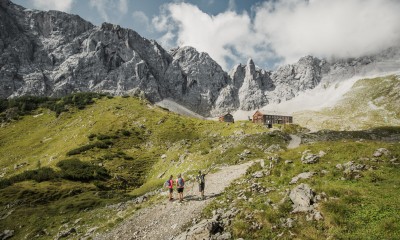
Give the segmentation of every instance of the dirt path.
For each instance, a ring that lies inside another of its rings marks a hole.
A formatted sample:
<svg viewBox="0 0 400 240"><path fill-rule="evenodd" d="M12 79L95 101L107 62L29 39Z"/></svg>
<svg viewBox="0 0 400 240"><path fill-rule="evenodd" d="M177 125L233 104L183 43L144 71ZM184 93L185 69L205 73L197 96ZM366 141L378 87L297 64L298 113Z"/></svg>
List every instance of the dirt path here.
<svg viewBox="0 0 400 240"><path fill-rule="evenodd" d="M301 138L299 136L295 135L291 135L293 134L290 135L292 139L291 140L289 143L288 147L286 148L290 149L297 148L301 143Z"/></svg>
<svg viewBox="0 0 400 240"><path fill-rule="evenodd" d="M229 166L222 169L216 173L207 175L206 178L206 185L205 190L206 200L200 201L197 198L197 187L196 183L191 191L192 183L187 184L188 192L183 203L165 201L151 207L139 210L136 214L129 219L123 222L110 232L104 235L95 237L95 239L168 239L181 233L181 228L191 222L194 218L198 218L202 210L217 196L236 179L243 175L252 162L248 162L240 165Z"/></svg>

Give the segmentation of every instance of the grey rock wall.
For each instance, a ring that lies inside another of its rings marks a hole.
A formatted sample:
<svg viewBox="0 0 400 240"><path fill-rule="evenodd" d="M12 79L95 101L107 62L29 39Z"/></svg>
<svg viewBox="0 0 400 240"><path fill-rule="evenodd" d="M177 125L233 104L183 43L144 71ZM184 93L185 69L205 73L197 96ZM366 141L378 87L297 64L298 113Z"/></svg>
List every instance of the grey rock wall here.
<svg viewBox="0 0 400 240"><path fill-rule="evenodd" d="M9 98L25 95L48 96L61 96L75 92L106 92L114 95L143 94L151 101L155 102L168 98L203 116L215 116L237 110L254 110L271 103L276 103L294 98L302 91L314 88L320 84L343 80L356 75L400 69L400 48L392 48L372 56L355 59L335 59L328 61L309 56L300 59L297 63L281 66L275 71L268 71L258 68L250 58L246 65L240 64L234 67L228 75L207 53L201 53L191 47L182 47L166 51L156 41L143 38L135 31L107 23L97 27L78 16L57 11L45 11L29 10L5 0L0 0L0 98Z"/></svg>

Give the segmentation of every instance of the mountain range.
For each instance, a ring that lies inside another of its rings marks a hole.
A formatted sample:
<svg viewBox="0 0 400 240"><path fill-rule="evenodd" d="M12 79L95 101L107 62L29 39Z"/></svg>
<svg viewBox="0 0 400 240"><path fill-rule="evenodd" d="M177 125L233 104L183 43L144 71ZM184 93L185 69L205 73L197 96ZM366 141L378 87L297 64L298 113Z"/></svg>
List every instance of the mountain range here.
<svg viewBox="0 0 400 240"><path fill-rule="evenodd" d="M321 59L311 56L305 56L296 63L281 66L273 71L261 69L250 58L246 64L238 64L228 73L206 53L198 52L195 48L187 46L166 50L154 40L148 40L132 30L108 23L96 26L78 16L57 11L42 11L26 9L7 0L0 0L0 98L10 98L27 95L60 97L75 92L103 92L115 95L139 95L145 97L153 103L168 99L204 117L210 117L238 110L254 110L272 103L278 103L295 98L300 93L320 85L327 85L353 77L367 75L371 73L388 72L400 69L400 47L393 47L373 55L350 59Z"/></svg>

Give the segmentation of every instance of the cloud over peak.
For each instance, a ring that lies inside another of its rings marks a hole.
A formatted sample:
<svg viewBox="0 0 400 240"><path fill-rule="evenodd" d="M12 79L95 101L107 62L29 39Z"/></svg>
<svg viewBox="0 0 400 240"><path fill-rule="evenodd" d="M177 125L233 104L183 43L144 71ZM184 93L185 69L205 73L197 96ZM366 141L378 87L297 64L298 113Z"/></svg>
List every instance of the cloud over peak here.
<svg viewBox="0 0 400 240"><path fill-rule="evenodd" d="M52 10L57 10L61 11L68 12L70 11L72 6L74 2L74 0L64 0L60 1L48 0L33 0L32 2L34 7L39 8L37 9Z"/></svg>
<svg viewBox="0 0 400 240"><path fill-rule="evenodd" d="M161 15L153 18L152 22L155 29L164 35L159 39L165 46L176 46L189 45L206 52L225 69L229 68L232 63L243 62L249 57L254 58L257 64L265 67L278 60L288 63L296 61L302 56L309 55L328 58L333 57L357 57L378 52L394 45L400 46L400 1L394 0L283 0L277 1L269 1L254 7L251 14L245 12L237 13L231 8L217 15L210 15L200 10L197 6L186 3L172 3L164 5Z"/></svg>
<svg viewBox="0 0 400 240"><path fill-rule="evenodd" d="M101 17L104 21L109 22L111 18L112 19L119 19L128 12L128 4L127 0L90 0L89 2L91 7L95 8Z"/></svg>
<svg viewBox="0 0 400 240"><path fill-rule="evenodd" d="M265 43L269 43L276 53L290 62L295 61L300 57L309 54L321 57L356 57L377 52L386 48L400 43L400 2L391 0L341 0L337 1L325 0L304 1L290 0L289 1L267 2L256 9L256 16L254 22L255 31L263 36Z"/></svg>

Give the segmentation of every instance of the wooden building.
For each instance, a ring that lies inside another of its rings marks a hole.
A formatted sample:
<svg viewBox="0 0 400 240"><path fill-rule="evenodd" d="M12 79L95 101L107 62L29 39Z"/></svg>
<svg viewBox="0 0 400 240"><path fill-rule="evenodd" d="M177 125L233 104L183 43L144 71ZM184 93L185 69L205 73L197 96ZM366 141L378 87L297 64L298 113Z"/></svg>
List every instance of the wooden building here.
<svg viewBox="0 0 400 240"><path fill-rule="evenodd" d="M219 117L219 121L222 122L230 122L234 123L234 119L232 115L229 113L227 114L226 114L222 116Z"/></svg>
<svg viewBox="0 0 400 240"><path fill-rule="evenodd" d="M274 115L262 113L262 112L258 110L254 113L253 118L253 123L262 124L262 125L277 124L286 124L293 123L293 117L291 116Z"/></svg>

